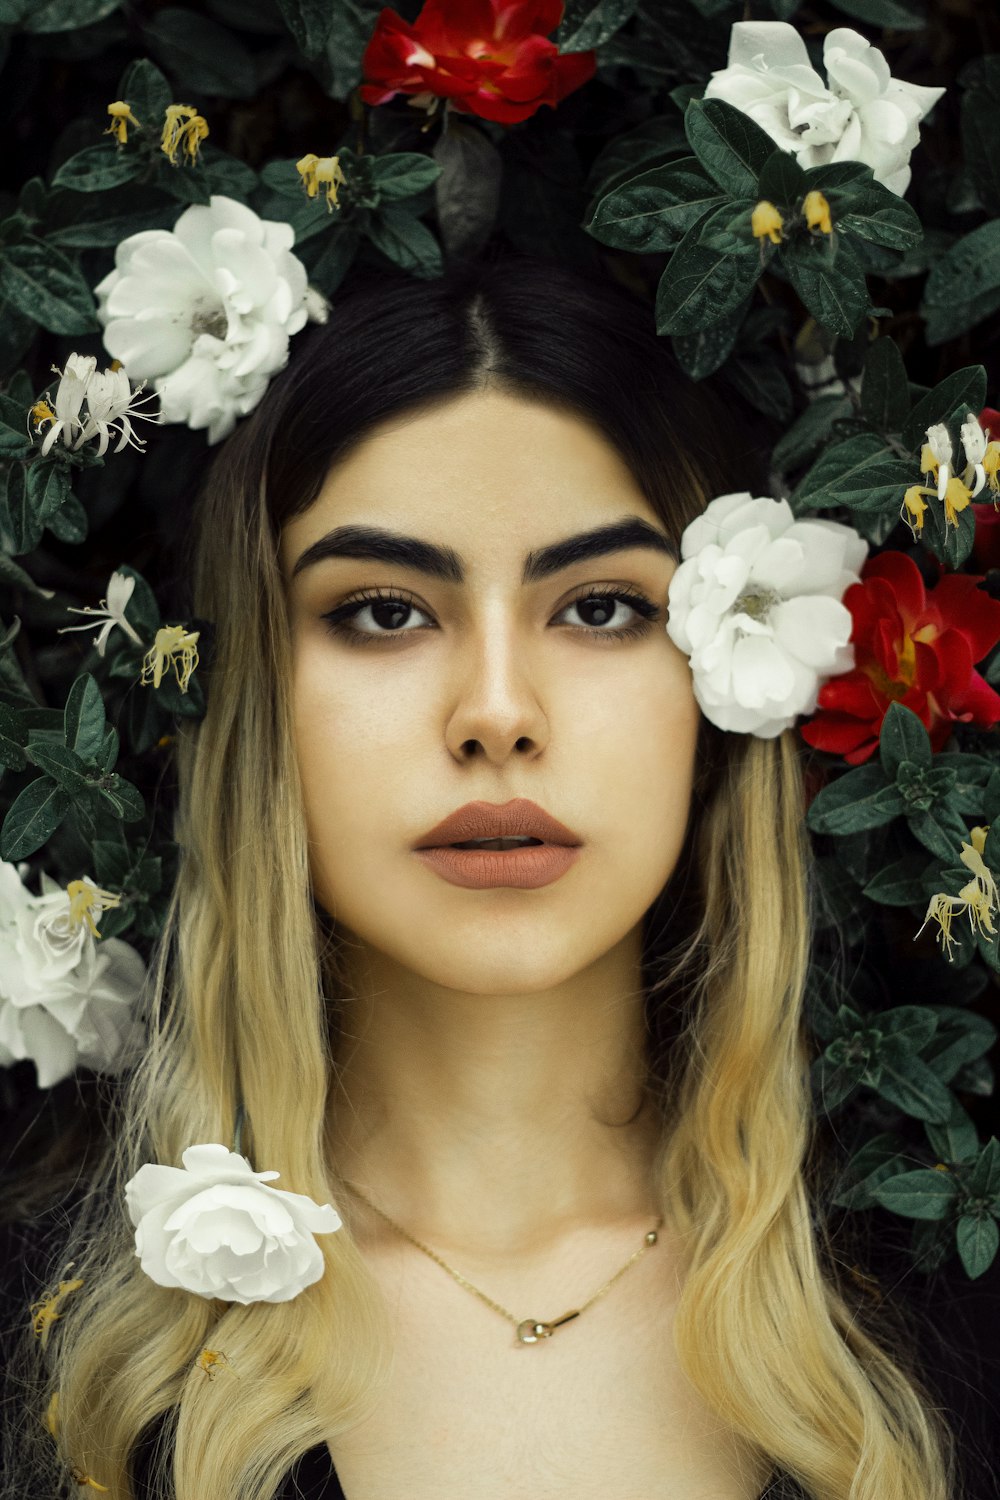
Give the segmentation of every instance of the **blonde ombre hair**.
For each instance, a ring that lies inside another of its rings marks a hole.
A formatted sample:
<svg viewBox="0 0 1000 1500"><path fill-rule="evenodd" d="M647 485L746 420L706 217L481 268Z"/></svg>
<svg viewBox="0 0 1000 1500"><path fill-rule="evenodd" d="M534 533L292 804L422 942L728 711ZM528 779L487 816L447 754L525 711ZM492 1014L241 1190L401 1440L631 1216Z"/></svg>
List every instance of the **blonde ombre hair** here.
<svg viewBox="0 0 1000 1500"><path fill-rule="evenodd" d="M715 493L748 486L754 455L738 439L720 395L683 377L654 331L648 306L608 283L522 257L504 257L426 283L388 273L358 277L324 326L307 331L259 407L215 456L198 499L190 554L191 612L215 625L214 648L202 668L209 705L203 722L178 721L177 744L179 872L151 969L148 1052L120 1086L106 1147L73 1209L72 1225L42 1268L53 1286L69 1262L80 1281L42 1344L25 1331L6 1409L20 1408L4 1497L54 1491L71 1466L117 1500L131 1500L130 1464L141 1436L163 1417L157 1473L175 1500L270 1500L299 1455L349 1429L370 1409L391 1357L388 1323L378 1287L348 1229L319 1237L326 1274L289 1303L234 1305L156 1286L139 1268L123 1187L145 1161L177 1165L192 1142L232 1142L238 1101L248 1112L241 1148L257 1170L278 1169L281 1188L337 1203L343 1192L326 1134L336 1100L339 1006L345 995L336 925L314 902L290 711L291 643L276 547L282 525L311 505L330 466L384 418L492 384L572 410L599 426L624 456L674 539ZM840 1285L826 1227L817 1212L815 1134L801 1009L811 948L811 876L798 737L792 730L771 741L719 731L703 719L688 830L677 871L642 921L649 1042L648 1094L663 1119L658 1169L663 1211L686 1245L686 1273L674 1331L678 1362L707 1405L815 1500L955 1500L954 1439L921 1383L903 1331ZM223 1352L229 1368L207 1374L204 1351Z"/></svg>

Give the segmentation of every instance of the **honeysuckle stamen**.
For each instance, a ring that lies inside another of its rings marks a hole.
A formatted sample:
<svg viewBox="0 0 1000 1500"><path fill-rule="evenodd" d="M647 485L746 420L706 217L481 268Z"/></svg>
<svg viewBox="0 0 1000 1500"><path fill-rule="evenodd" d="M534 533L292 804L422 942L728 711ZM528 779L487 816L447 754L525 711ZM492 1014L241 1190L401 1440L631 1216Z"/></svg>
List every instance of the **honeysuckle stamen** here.
<svg viewBox="0 0 1000 1500"><path fill-rule="evenodd" d="M115 135L117 146L127 144L127 126L129 122L138 129L142 129L142 125L133 114L127 102L123 101L115 101L107 106L107 112L112 118L112 123L104 133Z"/></svg>
<svg viewBox="0 0 1000 1500"><path fill-rule="evenodd" d="M178 152L182 147L191 165L196 162L201 141L209 135L208 123L193 106L178 103L166 106L166 117L162 132L161 147L173 166L178 166Z"/></svg>
<svg viewBox="0 0 1000 1500"><path fill-rule="evenodd" d="M189 633L183 625L160 627L157 632L154 644L144 658L140 684L147 685L151 676L155 688L159 687L164 674L172 663L181 692L186 692L191 674L197 666L199 658L196 646L200 632Z"/></svg>
<svg viewBox="0 0 1000 1500"><path fill-rule="evenodd" d="M990 825L981 825L973 828L970 833L971 842L962 842L961 862L972 872L973 877L955 897L940 891L931 897L923 923L915 936L919 936L929 921L936 920L939 925L938 941L942 941L950 957L953 940L950 929L953 916L968 911L972 928L993 937L995 931L992 916L1000 907L1000 899L994 877L982 858Z"/></svg>
<svg viewBox="0 0 1000 1500"><path fill-rule="evenodd" d="M814 189L807 194L803 202L803 210L809 230L819 229L823 234L833 234L833 228L828 201L820 191Z"/></svg>
<svg viewBox="0 0 1000 1500"><path fill-rule="evenodd" d="M122 898L120 894L116 894L105 890L84 879L78 879L68 882L67 893L70 899L70 922L76 928L85 922L92 936L98 939L101 935L95 924L94 913L98 915L104 910L120 906Z"/></svg>
<svg viewBox="0 0 1000 1500"><path fill-rule="evenodd" d="M310 152L296 163L296 167L305 186L308 198L316 198L320 184L324 184L328 212L332 212L335 205L339 208L338 189L346 180L338 156L320 157Z"/></svg>
<svg viewBox="0 0 1000 1500"><path fill-rule="evenodd" d="M32 1315L32 1327L35 1337L40 1338L43 1350L46 1346L52 1324L61 1317L60 1306L65 1297L82 1286L84 1281L80 1278L68 1281L62 1279L58 1285L58 1290L49 1297L38 1300L30 1305L29 1311Z"/></svg>
<svg viewBox="0 0 1000 1500"><path fill-rule="evenodd" d="M768 200L760 200L752 211L751 218L752 235L759 240L767 236L774 245L782 241L783 218L774 204Z"/></svg>
<svg viewBox="0 0 1000 1500"><path fill-rule="evenodd" d="M135 579L116 570L112 575L108 585L107 597L102 599L97 608L86 606L81 607L67 606L68 611L98 617L105 616L105 622L92 642L100 656L104 656L107 640L111 630L116 625L120 626L136 645L143 645L142 639L125 617L125 608L135 588ZM56 633L62 633L92 628L92 620L83 624L60 627Z"/></svg>

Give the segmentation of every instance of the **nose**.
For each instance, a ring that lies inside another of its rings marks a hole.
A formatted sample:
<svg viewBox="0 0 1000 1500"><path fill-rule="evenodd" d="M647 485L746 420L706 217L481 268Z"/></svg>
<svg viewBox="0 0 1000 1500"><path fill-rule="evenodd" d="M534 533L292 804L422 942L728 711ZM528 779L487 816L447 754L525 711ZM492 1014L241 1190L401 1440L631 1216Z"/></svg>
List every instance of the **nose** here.
<svg viewBox="0 0 1000 1500"><path fill-rule="evenodd" d="M450 752L458 761L482 754L494 764L503 764L513 751L527 755L538 755L548 742L549 728L546 706L546 685L540 680L541 664L533 664L515 625L498 606L471 631L456 656L446 740Z"/></svg>

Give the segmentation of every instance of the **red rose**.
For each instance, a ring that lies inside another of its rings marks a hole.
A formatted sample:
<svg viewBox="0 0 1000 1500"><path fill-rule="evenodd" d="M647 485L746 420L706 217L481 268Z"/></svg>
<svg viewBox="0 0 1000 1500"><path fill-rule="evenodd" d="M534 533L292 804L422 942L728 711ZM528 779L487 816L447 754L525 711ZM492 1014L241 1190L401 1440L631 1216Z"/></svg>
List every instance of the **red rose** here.
<svg viewBox="0 0 1000 1500"><path fill-rule="evenodd" d="M398 93L428 93L450 100L454 110L505 124L524 121L543 104L553 106L596 73L595 51L559 55L557 45L546 37L562 20L563 0L427 0L412 26L391 9L382 9L361 64L366 81L359 93L365 104L382 104Z"/></svg>
<svg viewBox="0 0 1000 1500"><path fill-rule="evenodd" d="M881 724L891 702L897 700L917 714L929 732L932 750L941 751L957 721L987 728L1000 720L1000 697L973 668L1000 641L1000 604L978 587L979 577L964 573L946 573L928 590L913 559L892 549L867 560L860 573L861 582L848 587L842 600L854 619L851 640L855 648L855 669L825 682L819 690L816 715L800 727L803 738L810 746L841 755L850 766L864 762L877 750Z"/></svg>

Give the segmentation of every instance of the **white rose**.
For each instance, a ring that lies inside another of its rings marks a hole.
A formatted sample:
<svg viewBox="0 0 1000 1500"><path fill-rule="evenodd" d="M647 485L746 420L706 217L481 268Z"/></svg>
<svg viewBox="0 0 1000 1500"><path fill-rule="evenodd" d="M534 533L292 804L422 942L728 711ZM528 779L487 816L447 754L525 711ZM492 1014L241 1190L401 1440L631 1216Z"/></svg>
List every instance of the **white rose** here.
<svg viewBox="0 0 1000 1500"><path fill-rule="evenodd" d="M308 285L304 264L291 252L295 232L288 222L263 220L248 207L229 197L213 194L209 205L192 205L182 212L172 230L144 230L128 237L116 247L115 267L95 288L106 349L128 369L131 378L151 380L160 399L160 421L208 429L208 443L214 444L232 432L237 419L258 405L272 376L287 363L289 336L301 330L309 318L325 322L327 303Z"/></svg>
<svg viewBox="0 0 1000 1500"><path fill-rule="evenodd" d="M706 717L719 728L771 739L793 724L796 716L814 711L821 680L853 669L852 618L841 599L846 588L857 581L869 546L851 527L820 519L796 520L787 502L741 492L718 497L683 531L680 563L670 583L667 635L690 658L695 696Z"/></svg>
<svg viewBox="0 0 1000 1500"><path fill-rule="evenodd" d="M884 55L856 31L841 26L828 33L823 44L826 84L812 67L803 39L791 24L779 21L733 23L727 68L714 72L705 90L704 98L720 98L754 118L780 148L793 152L804 169L846 159L870 165L876 180L897 194L904 194L910 180L909 157L919 138L919 123L945 91L892 78Z"/></svg>
<svg viewBox="0 0 1000 1500"><path fill-rule="evenodd" d="M77 932L69 921L69 894L42 872L43 895L34 897L22 884L29 867L0 862L0 1065L9 1066L20 1060L34 1061L39 1089L53 1086L83 1066L110 1075L120 1072L138 1056L145 1042L145 1027L136 1010L146 979L146 967L139 953L125 941L111 937L96 942L83 922Z"/></svg>
<svg viewBox="0 0 1000 1500"><path fill-rule="evenodd" d="M325 1261L313 1235L336 1231L343 1222L331 1204L321 1206L307 1196L262 1186L280 1175L277 1171L254 1172L247 1159L215 1143L189 1146L182 1154L183 1169L147 1163L126 1183L126 1206L135 1229L135 1246L143 1271L160 1286L179 1287L205 1297L241 1303L288 1301L322 1277Z"/></svg>

